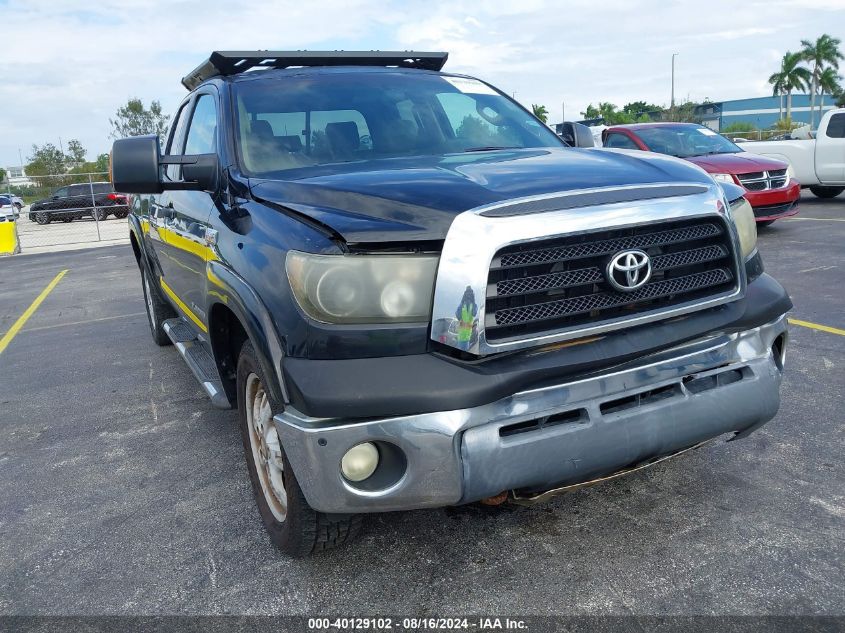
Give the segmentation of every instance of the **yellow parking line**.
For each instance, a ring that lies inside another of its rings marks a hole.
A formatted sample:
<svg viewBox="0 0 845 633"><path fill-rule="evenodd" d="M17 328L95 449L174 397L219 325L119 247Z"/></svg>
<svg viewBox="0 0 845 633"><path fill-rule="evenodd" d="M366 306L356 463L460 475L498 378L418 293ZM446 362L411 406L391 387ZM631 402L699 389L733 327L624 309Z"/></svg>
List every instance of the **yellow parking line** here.
<svg viewBox="0 0 845 633"><path fill-rule="evenodd" d="M0 355L6 349L16 335L44 300L55 287L68 271L68 268L59 272L50 283L45 288L3 336L0 340Z"/></svg>
<svg viewBox="0 0 845 633"><path fill-rule="evenodd" d="M788 322L793 325L796 325L825 332L845 336L845 329L841 329L796 319L789 318Z"/></svg>

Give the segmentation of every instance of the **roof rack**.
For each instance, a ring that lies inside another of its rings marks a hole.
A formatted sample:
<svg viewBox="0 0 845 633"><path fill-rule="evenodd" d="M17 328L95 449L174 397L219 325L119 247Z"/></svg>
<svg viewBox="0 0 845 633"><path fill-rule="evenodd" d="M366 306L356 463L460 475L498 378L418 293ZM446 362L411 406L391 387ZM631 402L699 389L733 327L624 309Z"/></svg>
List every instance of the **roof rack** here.
<svg viewBox="0 0 845 633"><path fill-rule="evenodd" d="M229 76L239 74L254 68L282 68L308 66L338 66L343 65L415 68L439 71L444 66L449 54L444 52L388 51L260 51L213 51L209 58L182 79L182 84L189 90L193 90L204 81L214 76Z"/></svg>

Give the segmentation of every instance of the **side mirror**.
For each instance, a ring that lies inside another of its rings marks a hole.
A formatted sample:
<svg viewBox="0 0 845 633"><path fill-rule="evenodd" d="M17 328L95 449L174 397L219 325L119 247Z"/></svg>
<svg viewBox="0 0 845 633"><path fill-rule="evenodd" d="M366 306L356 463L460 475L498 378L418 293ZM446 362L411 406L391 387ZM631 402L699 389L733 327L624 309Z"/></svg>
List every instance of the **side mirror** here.
<svg viewBox="0 0 845 633"><path fill-rule="evenodd" d="M154 135L117 139L113 145L110 163L110 169L114 189L119 192L144 194L159 193L163 191L160 172L160 147L158 137Z"/></svg>
<svg viewBox="0 0 845 633"><path fill-rule="evenodd" d="M589 127L579 123L571 122L564 122L562 125L561 137L566 143L572 147L594 147L595 145L593 137Z"/></svg>
<svg viewBox="0 0 845 633"><path fill-rule="evenodd" d="M212 192L218 188L219 162L216 154L181 155L161 156L159 140L157 136L151 135L116 140L113 145L111 157L111 175L114 188L117 192L142 194L159 193L165 190L202 190ZM183 180L179 181L167 181L162 179L161 167L165 165L181 165Z"/></svg>

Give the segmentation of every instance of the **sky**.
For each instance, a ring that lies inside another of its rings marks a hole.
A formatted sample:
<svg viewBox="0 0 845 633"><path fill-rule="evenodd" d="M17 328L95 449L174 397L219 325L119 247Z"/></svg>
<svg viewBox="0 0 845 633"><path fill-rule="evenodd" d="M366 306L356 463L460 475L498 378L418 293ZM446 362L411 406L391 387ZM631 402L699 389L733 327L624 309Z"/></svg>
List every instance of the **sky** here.
<svg viewBox="0 0 845 633"><path fill-rule="evenodd" d="M637 99L667 106L670 98L672 53L676 53L675 99L724 100L772 94L766 78L778 69L783 52L800 48L800 39L814 39L825 32L845 40L845 0L665 0L661 2L641 0L425 0L315 0L243 2L204 0L0 0L0 22L4 26L0 51L0 166L19 165L19 150L26 164L32 145L78 138L88 150L90 160L111 147L109 118L131 97L160 101L165 111L172 113L186 93L179 80L215 50L445 50L450 54L445 70L481 77L527 105L544 104L550 112L550 122L579 119L587 104L606 100L620 105Z"/></svg>

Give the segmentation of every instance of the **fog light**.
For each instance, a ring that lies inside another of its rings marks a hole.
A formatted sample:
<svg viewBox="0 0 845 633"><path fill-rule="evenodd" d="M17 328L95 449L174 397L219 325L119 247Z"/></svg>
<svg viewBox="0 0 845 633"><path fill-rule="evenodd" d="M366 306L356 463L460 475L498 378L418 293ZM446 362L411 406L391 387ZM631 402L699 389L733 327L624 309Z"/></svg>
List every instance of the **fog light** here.
<svg viewBox="0 0 845 633"><path fill-rule="evenodd" d="M370 477L375 471L379 461L379 454L375 444L368 442L357 445L347 451L343 457L341 463L341 472L346 479L353 482L360 482Z"/></svg>

